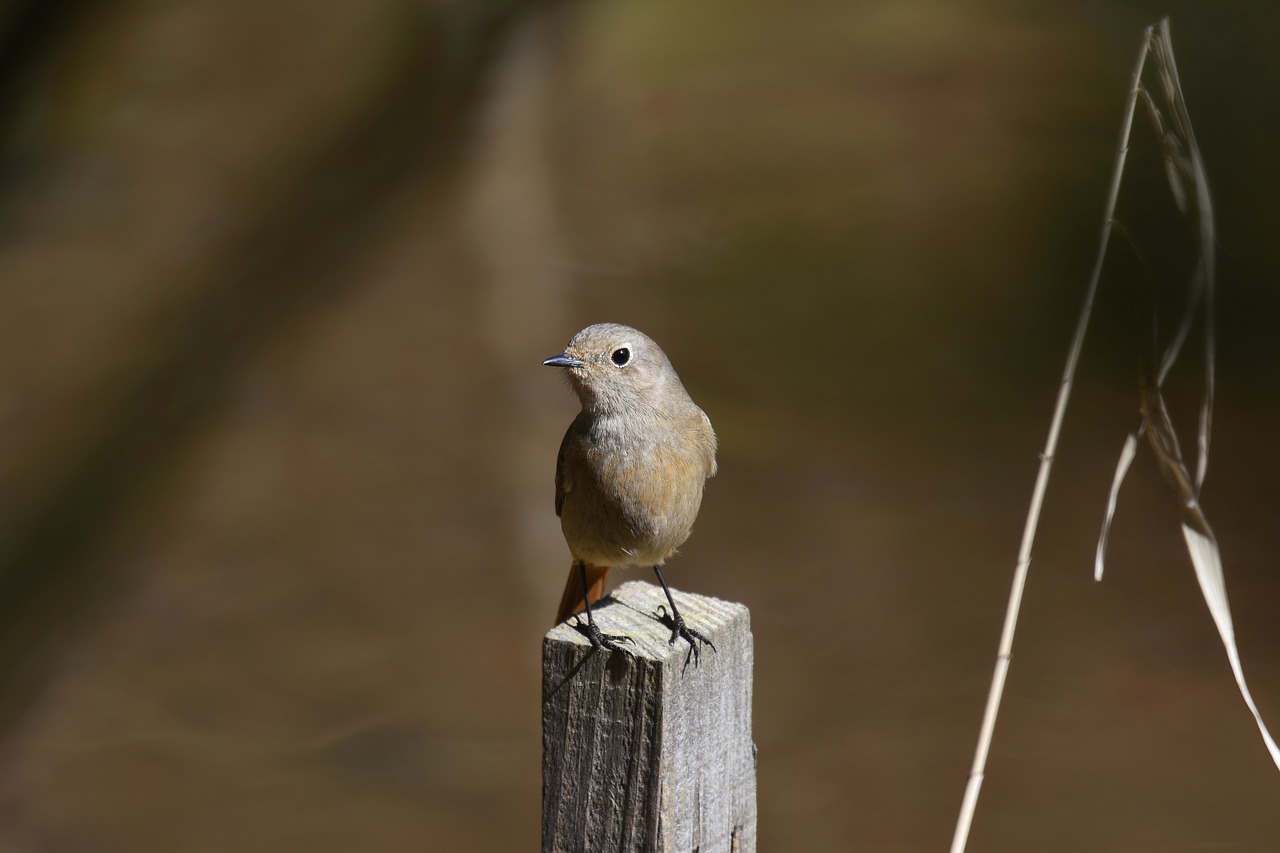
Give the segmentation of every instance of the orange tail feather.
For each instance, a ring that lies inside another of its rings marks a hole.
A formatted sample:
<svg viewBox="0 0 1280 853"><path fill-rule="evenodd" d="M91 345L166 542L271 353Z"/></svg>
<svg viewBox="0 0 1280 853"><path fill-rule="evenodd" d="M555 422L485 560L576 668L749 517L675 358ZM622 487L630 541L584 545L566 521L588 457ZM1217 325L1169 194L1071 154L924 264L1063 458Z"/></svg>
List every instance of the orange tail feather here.
<svg viewBox="0 0 1280 853"><path fill-rule="evenodd" d="M556 619L556 624L563 622L573 615L584 610L584 596L581 575L576 561L571 567ZM586 563L587 592L593 604L604 595L605 582L610 568Z"/></svg>

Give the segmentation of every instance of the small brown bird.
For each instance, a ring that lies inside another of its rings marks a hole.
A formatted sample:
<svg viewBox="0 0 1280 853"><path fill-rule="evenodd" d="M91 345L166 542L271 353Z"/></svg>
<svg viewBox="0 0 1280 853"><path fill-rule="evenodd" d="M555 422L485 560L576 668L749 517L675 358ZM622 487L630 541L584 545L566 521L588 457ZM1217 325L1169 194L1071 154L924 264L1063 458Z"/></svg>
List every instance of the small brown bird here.
<svg viewBox="0 0 1280 853"><path fill-rule="evenodd" d="M583 407L564 435L557 460L555 506L573 561L556 622L586 610L586 632L593 645L614 649L628 637L604 634L595 626L590 605L603 594L604 582L610 567L652 566L665 592L672 613L660 617L672 628L671 643L681 636L690 644L690 653L696 660L699 644L711 642L684 623L659 568L689 536L701 502L705 480L716 473L716 437L708 417L689 397L666 355L653 340L631 327L607 323L589 326L572 337L563 354L545 360L542 364L563 368Z"/></svg>

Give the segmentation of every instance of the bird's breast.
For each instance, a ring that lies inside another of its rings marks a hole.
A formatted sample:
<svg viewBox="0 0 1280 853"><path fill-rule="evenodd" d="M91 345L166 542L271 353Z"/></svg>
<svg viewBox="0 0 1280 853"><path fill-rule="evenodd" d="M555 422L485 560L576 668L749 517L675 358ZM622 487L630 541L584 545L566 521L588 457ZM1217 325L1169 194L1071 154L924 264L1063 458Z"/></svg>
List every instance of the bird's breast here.
<svg viewBox="0 0 1280 853"><path fill-rule="evenodd" d="M697 440L666 424L611 423L604 419L583 433L573 460L566 458L566 464L572 464L573 489L566 494L562 520L567 539L581 557L610 557L609 564L654 564L662 562L688 537L699 508L707 472L706 451Z"/></svg>

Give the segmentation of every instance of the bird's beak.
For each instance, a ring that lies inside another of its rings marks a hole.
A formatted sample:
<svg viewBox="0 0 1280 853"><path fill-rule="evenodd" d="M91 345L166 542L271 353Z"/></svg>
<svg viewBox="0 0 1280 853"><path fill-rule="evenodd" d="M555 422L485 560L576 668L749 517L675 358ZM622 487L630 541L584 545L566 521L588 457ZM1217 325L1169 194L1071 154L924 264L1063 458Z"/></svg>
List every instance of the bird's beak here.
<svg viewBox="0 0 1280 853"><path fill-rule="evenodd" d="M548 366L572 368L585 366L585 362L579 359L566 354L562 354L544 360L543 365Z"/></svg>

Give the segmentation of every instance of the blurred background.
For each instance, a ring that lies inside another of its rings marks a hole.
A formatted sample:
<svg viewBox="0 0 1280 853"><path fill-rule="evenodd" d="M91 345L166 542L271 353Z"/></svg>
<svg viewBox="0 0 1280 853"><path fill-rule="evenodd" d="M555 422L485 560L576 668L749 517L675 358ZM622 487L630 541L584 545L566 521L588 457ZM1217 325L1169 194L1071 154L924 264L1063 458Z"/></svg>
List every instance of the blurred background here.
<svg viewBox="0 0 1280 853"><path fill-rule="evenodd" d="M103 2L48 0L0 6L0 851L533 850L539 842L541 646L570 563L552 507L555 450L578 405L560 377L539 365L584 324L608 320L636 325L658 339L721 435L720 465L693 536L666 572L674 587L747 603L754 619L761 850L946 850L969 767L1026 510L1069 339L1091 267L1127 89L1143 27L1166 13L1220 220L1219 375L1215 444L1202 503L1220 538L1244 666L1264 717L1280 728L1278 381L1280 67L1275 3L754 0ZM1137 377L1152 306L1178 305L1188 249L1147 123L1140 122L1119 215L1134 240L1114 243L1044 511L1011 676L970 847L976 851L1272 851L1280 847L1280 782L1236 689L1184 552L1176 509L1145 446L1122 495L1104 584L1091 581L1095 542L1121 440L1137 424ZM1169 389L1188 442L1199 389L1194 345Z"/></svg>

